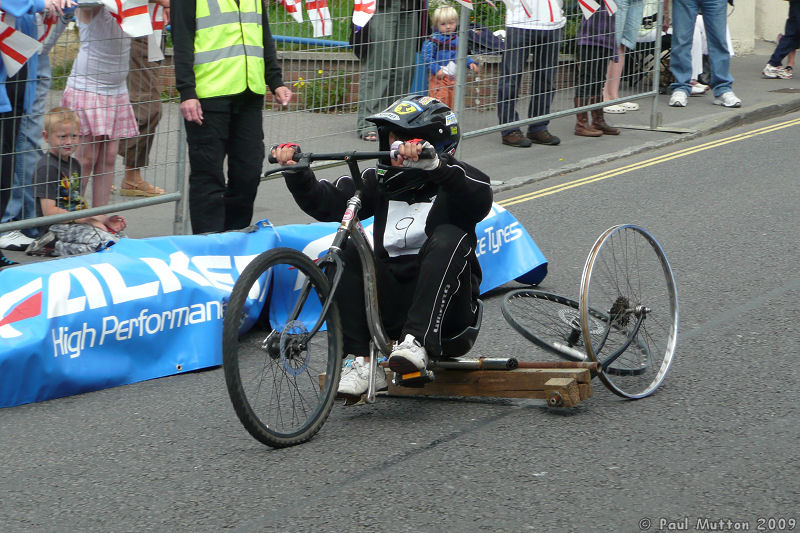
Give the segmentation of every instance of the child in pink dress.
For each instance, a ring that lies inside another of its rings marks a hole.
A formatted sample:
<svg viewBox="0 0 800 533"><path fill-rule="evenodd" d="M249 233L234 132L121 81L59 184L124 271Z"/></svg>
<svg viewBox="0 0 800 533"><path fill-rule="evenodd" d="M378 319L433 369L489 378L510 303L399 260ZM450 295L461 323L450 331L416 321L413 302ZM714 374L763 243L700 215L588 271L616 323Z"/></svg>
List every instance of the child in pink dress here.
<svg viewBox="0 0 800 533"><path fill-rule="evenodd" d="M138 128L129 98L126 81L129 67L130 37L126 36L111 14L101 6L76 10L81 45L76 59L73 65L62 100L62 106L73 109L79 116L81 123L81 144L76 153L84 172L81 187L82 193L87 189L89 175L92 177L92 206L107 206L114 179L114 165L120 139L138 136Z"/></svg>

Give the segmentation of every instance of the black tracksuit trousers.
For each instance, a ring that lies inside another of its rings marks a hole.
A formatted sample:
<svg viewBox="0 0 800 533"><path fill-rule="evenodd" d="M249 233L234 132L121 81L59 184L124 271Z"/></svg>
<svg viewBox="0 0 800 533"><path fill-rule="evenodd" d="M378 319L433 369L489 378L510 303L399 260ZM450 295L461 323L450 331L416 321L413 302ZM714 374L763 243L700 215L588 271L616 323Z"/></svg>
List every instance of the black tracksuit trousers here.
<svg viewBox="0 0 800 533"><path fill-rule="evenodd" d="M413 264L376 261L378 296L382 321L390 338L402 341L406 334L411 334L423 345L432 358L447 357L442 352L442 340L452 337L474 324L478 287L473 287L474 279L470 258L474 258L474 248L467 234L454 225L441 225L436 227L417 255L408 258ZM354 246L347 246L344 252L346 265L336 299L343 326L344 355L368 356L370 336L366 317L362 271L358 254Z"/></svg>

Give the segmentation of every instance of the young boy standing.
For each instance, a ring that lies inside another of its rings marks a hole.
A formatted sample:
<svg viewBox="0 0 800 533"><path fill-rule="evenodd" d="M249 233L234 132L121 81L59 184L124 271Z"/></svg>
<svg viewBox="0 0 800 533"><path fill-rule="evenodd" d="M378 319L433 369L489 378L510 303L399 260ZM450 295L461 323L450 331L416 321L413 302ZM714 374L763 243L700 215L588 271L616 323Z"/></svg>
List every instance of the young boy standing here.
<svg viewBox="0 0 800 533"><path fill-rule="evenodd" d="M491 210L492 194L488 176L479 170L452 157L461 138L457 117L448 106L431 97L417 96L396 101L383 112L366 118L377 126L380 151L397 150L396 159L382 158L376 167L363 170L362 206L359 216L374 216L373 237L381 318L390 338L399 339L388 360L390 369L401 374L425 369L430 359L464 355L460 353L443 353L442 343L475 324L482 273L475 251L477 240L474 228ZM344 249L346 265L336 297L343 324L344 352L356 356L354 363L343 370L338 393L348 396L359 396L368 390L368 363L370 334L364 305L363 280L357 251L350 245ZM355 190L353 180L344 176L335 182L317 181L312 170L284 171L284 178L293 197L303 211L320 221L340 221ZM291 165L298 145L284 144L273 148L273 154L282 165ZM418 159L423 149L432 146L436 153L434 159ZM389 387L382 372L377 373L376 390Z"/></svg>
<svg viewBox="0 0 800 533"><path fill-rule="evenodd" d="M432 16L432 23L436 31L424 42L422 50L424 63L428 66L429 76L429 96L436 98L449 107L453 107L458 39L456 35L458 24L458 13L452 6L441 6L436 9ZM477 63L471 58L467 58L467 67L474 72L478 72L479 68Z"/></svg>
<svg viewBox="0 0 800 533"><path fill-rule="evenodd" d="M58 107L51 110L45 117L45 126L43 138L50 148L38 163L34 172L34 192L37 217L53 215L86 209L87 204L80 194L80 185L82 173L81 165L73 155L80 140L80 121L76 113L69 108ZM72 224L58 224L40 227L41 237L27 248L27 253L33 255L66 255L95 251L105 243L118 240L118 235L126 226L125 219L119 215L97 215L89 217L76 218ZM49 253L54 247L54 254Z"/></svg>

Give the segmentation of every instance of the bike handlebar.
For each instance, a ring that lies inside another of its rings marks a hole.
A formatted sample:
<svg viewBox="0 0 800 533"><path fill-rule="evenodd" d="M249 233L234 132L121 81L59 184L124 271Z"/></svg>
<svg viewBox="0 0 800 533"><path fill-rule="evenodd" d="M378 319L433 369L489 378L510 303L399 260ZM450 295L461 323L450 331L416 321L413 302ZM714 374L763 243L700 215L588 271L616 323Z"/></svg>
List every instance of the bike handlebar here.
<svg viewBox="0 0 800 533"><path fill-rule="evenodd" d="M392 157L393 151L381 151L369 152L351 151L347 152L321 153L310 153L296 152L292 159L297 162L299 162L304 159L309 163L322 160L333 161L345 161L349 159L355 160L378 159L384 157ZM419 157L421 159L432 159L437 155L434 148L429 147L423 149ZM278 162L276 158L270 153L268 156L268 161L273 164ZM286 168L292 168L287 166Z"/></svg>
<svg viewBox="0 0 800 533"><path fill-rule="evenodd" d="M372 152L362 151L357 151L326 153L312 153L296 152L291 158L299 164L293 165L281 166L262 172L262 178L278 172L289 171L298 171L310 168L310 163L316 161L345 161L350 169L352 177L356 182L358 190L361 188L360 177L358 170L357 161L372 159L378 159L386 157L391 158L395 151L376 151ZM419 155L419 159L432 159L436 157L436 150L432 147L425 147ZM277 163L277 159L270 153L267 160L272 164Z"/></svg>

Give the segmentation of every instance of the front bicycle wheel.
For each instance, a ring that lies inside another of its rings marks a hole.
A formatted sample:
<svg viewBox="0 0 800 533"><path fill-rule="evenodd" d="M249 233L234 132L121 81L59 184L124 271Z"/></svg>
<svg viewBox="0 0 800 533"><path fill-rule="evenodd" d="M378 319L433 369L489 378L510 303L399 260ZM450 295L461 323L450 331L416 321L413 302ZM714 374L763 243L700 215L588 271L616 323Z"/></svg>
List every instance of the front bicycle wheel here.
<svg viewBox="0 0 800 533"><path fill-rule="evenodd" d="M247 266L233 288L223 322L223 365L228 392L237 415L248 432L259 441L273 447L287 447L308 441L319 431L330 413L336 394L341 367L341 327L337 306L331 302L321 328L317 327L324 303L330 296L330 285L326 276L312 260L297 250L286 248L275 248L262 253Z"/></svg>
<svg viewBox="0 0 800 533"><path fill-rule="evenodd" d="M672 362L677 341L678 317L678 297L672 270L661 246L649 232L635 225L619 225L606 230L596 241L587 259L582 276L579 305L585 346L588 358L605 366L599 377L611 391L623 397L634 399L643 398L653 393L663 381ZM604 320L602 331L596 331L597 309Z"/></svg>

